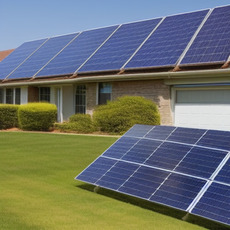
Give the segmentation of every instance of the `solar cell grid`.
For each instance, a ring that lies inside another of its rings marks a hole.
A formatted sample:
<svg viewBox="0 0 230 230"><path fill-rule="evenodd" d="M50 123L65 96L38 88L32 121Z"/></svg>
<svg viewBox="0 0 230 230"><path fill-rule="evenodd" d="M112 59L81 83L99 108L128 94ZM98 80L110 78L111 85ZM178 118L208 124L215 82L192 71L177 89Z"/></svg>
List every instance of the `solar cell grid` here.
<svg viewBox="0 0 230 230"><path fill-rule="evenodd" d="M78 35L76 34L70 34L68 35L67 35L55 37L48 39L46 43L40 48L25 62L13 73L9 76L10 79L23 78L32 77L49 61L60 51L75 37Z"/></svg>
<svg viewBox="0 0 230 230"><path fill-rule="evenodd" d="M113 35L87 62L78 72L89 72L102 71L119 70L126 62L147 37L155 27L159 23L161 19L154 19L150 20L132 23L127 24L123 24Z"/></svg>
<svg viewBox="0 0 230 230"><path fill-rule="evenodd" d="M92 30L82 32L73 42L72 42L56 57L43 69L36 75L37 77L57 75L68 74L72 74L91 56L98 48L115 30L119 26L112 26L110 27L103 28Z"/></svg>
<svg viewBox="0 0 230 230"><path fill-rule="evenodd" d="M152 201L166 205L183 210L186 210L198 193L202 188L205 185L206 181L204 180L199 179L177 174L171 174L155 193L154 193L150 199Z"/></svg>
<svg viewBox="0 0 230 230"><path fill-rule="evenodd" d="M214 179L216 181L222 182L225 183L230 184L230 158L223 167L218 174Z"/></svg>
<svg viewBox="0 0 230 230"><path fill-rule="evenodd" d="M212 183L211 185L206 192L192 211L192 214L198 215L216 221L221 222L225 224L230 225L230 186L217 183Z"/></svg>
<svg viewBox="0 0 230 230"><path fill-rule="evenodd" d="M21 64L37 49L48 39L40 39L42 40L37 40L29 42L24 43L16 49L13 52L0 62L0 78L4 79L5 78L14 70Z"/></svg>
<svg viewBox="0 0 230 230"><path fill-rule="evenodd" d="M181 65L195 64L216 63L222 63L226 62L230 54L230 33L229 29L230 23L230 6L224 6L226 7L215 8L201 29L199 33L188 51L182 61Z"/></svg>
<svg viewBox="0 0 230 230"><path fill-rule="evenodd" d="M166 17L165 19L157 29L145 43L125 67L125 69L141 68L152 67L159 67L174 66L177 62L180 56L188 44L204 18L208 12L208 10L184 14Z"/></svg>

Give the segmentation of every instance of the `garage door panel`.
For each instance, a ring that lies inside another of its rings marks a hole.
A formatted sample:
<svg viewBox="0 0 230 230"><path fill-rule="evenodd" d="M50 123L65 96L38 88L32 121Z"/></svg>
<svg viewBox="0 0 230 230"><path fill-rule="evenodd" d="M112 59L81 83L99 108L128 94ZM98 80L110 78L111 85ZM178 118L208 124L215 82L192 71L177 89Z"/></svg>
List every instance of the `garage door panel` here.
<svg viewBox="0 0 230 230"><path fill-rule="evenodd" d="M187 103L177 103L175 106L175 126L187 127L196 128L212 129L223 130L230 130L230 105L226 104L219 104L201 103L197 104Z"/></svg>

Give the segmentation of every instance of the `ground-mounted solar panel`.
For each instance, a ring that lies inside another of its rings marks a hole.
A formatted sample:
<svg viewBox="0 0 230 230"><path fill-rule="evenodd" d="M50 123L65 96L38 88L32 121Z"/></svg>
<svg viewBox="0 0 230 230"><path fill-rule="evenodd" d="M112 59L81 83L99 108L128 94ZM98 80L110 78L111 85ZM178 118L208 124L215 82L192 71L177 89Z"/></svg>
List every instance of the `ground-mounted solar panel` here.
<svg viewBox="0 0 230 230"><path fill-rule="evenodd" d="M185 49L208 12L208 10L184 14L166 17L157 29L150 37L141 48L128 63L124 68L127 69L143 68L160 67L170 67L175 65Z"/></svg>
<svg viewBox="0 0 230 230"><path fill-rule="evenodd" d="M16 49L13 52L0 62L0 78L3 79L4 79L21 64L41 46L47 39L40 39L42 40L37 40L29 42L24 43Z"/></svg>
<svg viewBox="0 0 230 230"><path fill-rule="evenodd" d="M226 185L218 183L213 182L202 197L201 198L195 207L192 211L192 215L193 214L213 220L228 225L230 225L230 184Z"/></svg>
<svg viewBox="0 0 230 230"><path fill-rule="evenodd" d="M94 56L87 61L82 68L80 68L78 72L87 72L104 71L119 70L128 60L137 49L144 41L157 25L161 19L154 19L132 23L126 24L121 25L120 27L106 43L96 52Z"/></svg>
<svg viewBox="0 0 230 230"><path fill-rule="evenodd" d="M113 26L109 27L97 29L82 32L76 39L72 42L58 55L51 61L36 75L37 77L48 76L68 74L72 74L91 56L103 43L117 28L119 26Z"/></svg>
<svg viewBox="0 0 230 230"><path fill-rule="evenodd" d="M228 60L230 53L230 33L229 29L230 25L230 6L224 6L226 7L215 8L201 29L196 38L183 59L182 58L181 65L202 64L224 63Z"/></svg>
<svg viewBox="0 0 230 230"><path fill-rule="evenodd" d="M230 153L226 146L230 146L230 132L165 126L135 125L119 139L82 172L76 178L76 179L101 187L109 189L126 194L181 210L219 222L230 225L226 218L230 218L229 194L230 182L229 178L230 174ZM215 139L216 143L220 140L220 145L210 145L210 134L211 140ZM223 203L225 195L221 192L224 191L228 194L227 198L228 206ZM225 210L225 214L219 214L214 207ZM219 199L220 203L211 202L210 199ZM220 138L226 137L223 142ZM214 218L215 215L219 215L219 217Z"/></svg>
<svg viewBox="0 0 230 230"><path fill-rule="evenodd" d="M42 46L32 55L16 70L10 75L9 75L8 79L26 78L31 77L32 77L59 52L73 39L79 34L70 34L68 35L60 36L51 38L46 41L43 46Z"/></svg>

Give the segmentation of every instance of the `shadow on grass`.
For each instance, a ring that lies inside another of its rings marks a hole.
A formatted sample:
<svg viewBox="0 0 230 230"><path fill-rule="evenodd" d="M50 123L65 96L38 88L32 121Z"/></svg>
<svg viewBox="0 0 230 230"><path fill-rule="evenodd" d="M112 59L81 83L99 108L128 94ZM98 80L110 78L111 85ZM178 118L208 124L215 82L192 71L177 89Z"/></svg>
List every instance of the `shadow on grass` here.
<svg viewBox="0 0 230 230"><path fill-rule="evenodd" d="M186 221L186 222L198 225L208 229L217 230L219 230L230 229L230 227L208 220L207 219L189 214L183 211L168 207L155 203L138 198L127 195L103 188L99 188L89 184L82 184L75 187L77 187L91 192L95 192L98 194L108 197L140 207L146 209L166 215L178 219Z"/></svg>

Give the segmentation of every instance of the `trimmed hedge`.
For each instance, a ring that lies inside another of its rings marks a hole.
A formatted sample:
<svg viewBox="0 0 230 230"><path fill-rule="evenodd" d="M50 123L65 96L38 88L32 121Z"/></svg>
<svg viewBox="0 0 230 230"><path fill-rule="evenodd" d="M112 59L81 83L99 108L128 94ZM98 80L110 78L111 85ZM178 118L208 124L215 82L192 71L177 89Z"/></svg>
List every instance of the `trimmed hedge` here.
<svg viewBox="0 0 230 230"><path fill-rule="evenodd" d="M57 109L56 105L48 103L29 103L24 105L20 105L18 112L19 123L19 127L24 130L45 131L47 131L54 126L55 121L56 123L57 115Z"/></svg>
<svg viewBox="0 0 230 230"><path fill-rule="evenodd" d="M94 126L90 115L86 114L74 114L69 118L69 122L61 123L57 123L55 127L61 131L68 132L85 133L90 133L95 131L95 126Z"/></svg>
<svg viewBox="0 0 230 230"><path fill-rule="evenodd" d="M0 104L0 129L6 129L16 127L18 126L18 110L19 106L18 105L6 104Z"/></svg>
<svg viewBox="0 0 230 230"><path fill-rule="evenodd" d="M98 106L95 110L93 116L94 121L97 126L100 127L101 131L112 133L122 134L125 132L135 124L139 124L158 125L160 124L160 116L157 105L152 101L139 96L125 96L121 97L114 101L110 101L105 105Z"/></svg>

